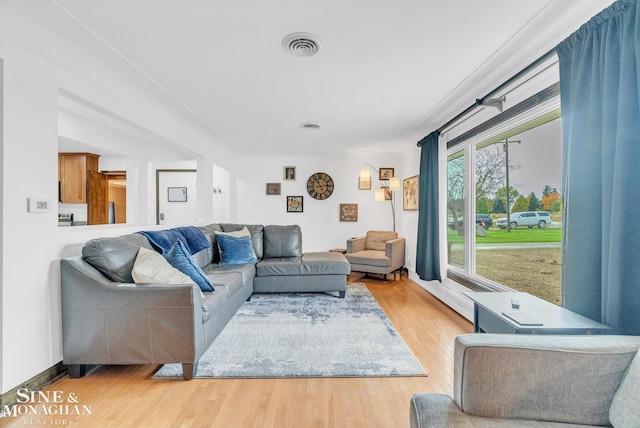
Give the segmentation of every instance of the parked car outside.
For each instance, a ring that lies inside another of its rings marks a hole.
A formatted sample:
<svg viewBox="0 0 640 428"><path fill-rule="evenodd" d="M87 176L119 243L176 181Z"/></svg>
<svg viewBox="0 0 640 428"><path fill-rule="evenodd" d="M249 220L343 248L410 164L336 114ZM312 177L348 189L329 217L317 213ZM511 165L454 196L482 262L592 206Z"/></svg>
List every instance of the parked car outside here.
<svg viewBox="0 0 640 428"><path fill-rule="evenodd" d="M485 230L492 226L493 222L491 218L488 214L475 214L475 220L476 224L480 224ZM463 221L464 221L463 217L459 217L457 221L458 221L458 226L459 228L463 227ZM451 230L455 230L453 220L449 220L448 226Z"/></svg>
<svg viewBox="0 0 640 428"><path fill-rule="evenodd" d="M528 211L526 212L518 212L510 214L511 229L515 229L520 226L526 226L530 228L537 226L540 228L544 228L548 225L553 223L549 212L545 211ZM496 220L496 225L502 229L507 229L507 217Z"/></svg>

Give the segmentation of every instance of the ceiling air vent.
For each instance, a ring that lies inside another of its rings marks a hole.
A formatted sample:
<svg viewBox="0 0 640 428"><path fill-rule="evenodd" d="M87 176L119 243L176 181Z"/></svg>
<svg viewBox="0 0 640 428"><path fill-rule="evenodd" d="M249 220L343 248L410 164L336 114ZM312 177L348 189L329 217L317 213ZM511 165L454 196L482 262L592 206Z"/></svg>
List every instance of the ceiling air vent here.
<svg viewBox="0 0 640 428"><path fill-rule="evenodd" d="M311 56L317 53L322 46L321 42L315 35L308 33L292 33L285 37L282 42L283 49L293 55L304 57Z"/></svg>

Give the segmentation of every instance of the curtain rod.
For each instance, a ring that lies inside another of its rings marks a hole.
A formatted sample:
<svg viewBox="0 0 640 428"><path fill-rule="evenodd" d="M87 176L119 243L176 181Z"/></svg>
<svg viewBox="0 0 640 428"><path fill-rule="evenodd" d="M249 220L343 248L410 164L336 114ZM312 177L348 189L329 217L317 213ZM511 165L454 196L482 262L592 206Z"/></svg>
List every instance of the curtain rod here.
<svg viewBox="0 0 640 428"><path fill-rule="evenodd" d="M481 98L476 99L475 103L471 105L444 124L436 130L440 133L449 127L449 126L468 114L476 108L480 106L489 98L524 75L544 61L546 60L556 53L556 48L554 47L528 65L510 78L498 86ZM422 145L418 141L417 146L419 147Z"/></svg>

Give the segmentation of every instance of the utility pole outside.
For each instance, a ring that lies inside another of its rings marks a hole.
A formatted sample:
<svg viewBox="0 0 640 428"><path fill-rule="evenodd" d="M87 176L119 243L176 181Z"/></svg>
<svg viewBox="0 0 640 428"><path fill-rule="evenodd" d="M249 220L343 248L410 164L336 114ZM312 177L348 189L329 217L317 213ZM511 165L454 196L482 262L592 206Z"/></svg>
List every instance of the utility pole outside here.
<svg viewBox="0 0 640 428"><path fill-rule="evenodd" d="M516 140L510 141L506 138L503 144L503 151L505 152L506 182L506 201L507 223L507 232L510 233L511 231L510 210L511 212L510 205L510 199L509 166L509 144L514 143L521 143L521 140Z"/></svg>

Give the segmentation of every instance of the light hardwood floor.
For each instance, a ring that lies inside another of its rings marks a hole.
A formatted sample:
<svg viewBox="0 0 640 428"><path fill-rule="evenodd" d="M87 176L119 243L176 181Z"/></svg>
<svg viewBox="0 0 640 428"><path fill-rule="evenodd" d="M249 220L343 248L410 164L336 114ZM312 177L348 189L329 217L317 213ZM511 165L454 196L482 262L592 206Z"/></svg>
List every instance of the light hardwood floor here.
<svg viewBox="0 0 640 428"><path fill-rule="evenodd" d="M158 367L154 365L120 366L98 366L81 379L63 378L48 387L47 391L62 391L66 398L72 393L79 405L90 406L91 414L82 416L34 416L0 419L0 426L21 427L32 425L45 426L63 426L73 422L76 427L294 427L407 427L409 423L409 400L414 393L427 392L452 393L452 363L454 338L459 334L473 332L471 324L403 275L400 280L384 282L380 280L352 278L352 281L365 282L384 311L428 373L426 377L369 378L253 379L234 379L152 380L151 376Z"/></svg>

